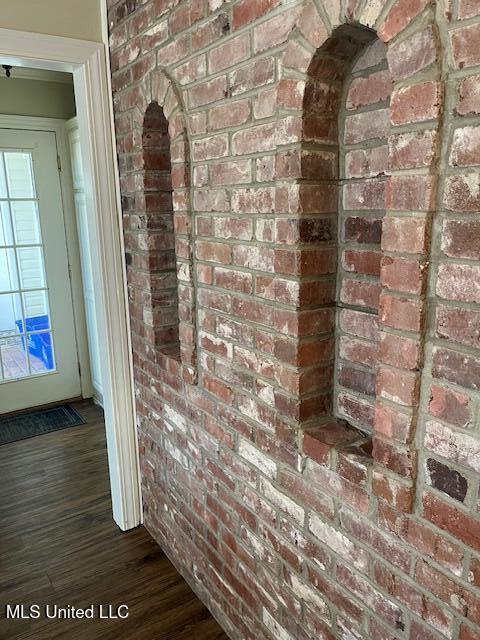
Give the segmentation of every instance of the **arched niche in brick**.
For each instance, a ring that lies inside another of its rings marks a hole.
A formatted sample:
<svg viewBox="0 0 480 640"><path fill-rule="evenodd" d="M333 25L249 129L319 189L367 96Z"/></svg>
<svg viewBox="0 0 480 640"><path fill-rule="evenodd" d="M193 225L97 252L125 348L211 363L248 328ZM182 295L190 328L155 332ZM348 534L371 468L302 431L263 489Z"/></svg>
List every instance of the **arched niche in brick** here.
<svg viewBox="0 0 480 640"><path fill-rule="evenodd" d="M195 288L192 272L192 229L190 199L189 147L185 116L180 99L170 79L161 70L155 70L145 77L139 89L141 96L137 95L131 159L133 174L124 191L124 219L129 227L127 235L127 277L131 307L131 321L134 356L146 373L150 370L164 370L167 374L177 374L190 383L196 382L196 337ZM131 205L127 207L128 189L133 189ZM128 155L120 161L129 163Z"/></svg>
<svg viewBox="0 0 480 640"><path fill-rule="evenodd" d="M418 414L424 338L425 294L431 220L436 198L435 180L440 96L441 59L431 7L407 7L399 0L384 15L374 2L349 3L344 16L332 4L310 3L304 8L285 50L277 100L280 115L276 164L277 244L277 277L294 279L298 292L297 311L299 320L294 338L296 354L288 360L296 365L297 392L296 403L302 453L336 466L339 448L372 466L372 491L390 507L407 512L413 507L416 466L415 433ZM386 83L378 82L380 108L367 104L374 82L368 87L372 69L375 74L384 72ZM367 128L378 129L365 145L357 144ZM349 396L356 404L353 410L344 404ZM362 115L374 109L376 117ZM366 375L352 375L355 370Z"/></svg>

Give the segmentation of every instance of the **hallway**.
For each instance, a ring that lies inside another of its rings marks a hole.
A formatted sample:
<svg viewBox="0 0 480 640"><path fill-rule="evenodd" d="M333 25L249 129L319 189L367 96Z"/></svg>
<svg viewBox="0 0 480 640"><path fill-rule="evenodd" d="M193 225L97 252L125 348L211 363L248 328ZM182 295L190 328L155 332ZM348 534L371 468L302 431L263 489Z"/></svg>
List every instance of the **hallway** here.
<svg viewBox="0 0 480 640"><path fill-rule="evenodd" d="M100 409L87 401L73 404L88 420L87 424L0 447L1 482L0 487L0 638L11 640L53 640L73 637L77 640L226 640L226 636L143 527L123 534L112 521L111 514L103 417ZM50 620L42 617L37 620L5 620L5 604L84 606L95 604L129 605L129 617L125 620Z"/></svg>

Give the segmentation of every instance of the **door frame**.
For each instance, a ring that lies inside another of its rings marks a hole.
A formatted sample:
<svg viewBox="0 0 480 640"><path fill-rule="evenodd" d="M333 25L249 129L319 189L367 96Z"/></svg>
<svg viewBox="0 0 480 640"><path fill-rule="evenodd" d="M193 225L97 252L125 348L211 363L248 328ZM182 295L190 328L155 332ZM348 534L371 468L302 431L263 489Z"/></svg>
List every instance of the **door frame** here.
<svg viewBox="0 0 480 640"><path fill-rule="evenodd" d="M73 73L76 106L80 132L87 207L93 232L92 261L99 267L95 272L96 308L100 342L105 346L102 361L103 394L113 517L122 530L132 529L142 523L141 493L135 409L125 261L121 217L120 194L114 139L113 114L105 44L81 40L4 29L0 29L0 56L3 64L69 72Z"/></svg>

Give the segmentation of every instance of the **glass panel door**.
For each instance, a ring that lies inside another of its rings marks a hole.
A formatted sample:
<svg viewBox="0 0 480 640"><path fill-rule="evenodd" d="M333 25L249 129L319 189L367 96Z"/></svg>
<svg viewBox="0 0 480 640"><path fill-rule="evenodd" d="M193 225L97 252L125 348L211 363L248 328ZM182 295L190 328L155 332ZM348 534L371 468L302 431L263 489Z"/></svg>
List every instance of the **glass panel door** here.
<svg viewBox="0 0 480 640"><path fill-rule="evenodd" d="M39 206L33 171L32 154L24 151L0 150L0 362L0 383L28 377L44 375L56 371L54 347L54 333L51 326L49 306L49 291L45 274L44 251L39 215Z"/></svg>
<svg viewBox="0 0 480 640"><path fill-rule="evenodd" d="M52 131L37 131L0 128L0 414L78 397L81 393L81 386L67 240L75 254L74 214L66 198L67 206L64 210L57 154L56 134Z"/></svg>

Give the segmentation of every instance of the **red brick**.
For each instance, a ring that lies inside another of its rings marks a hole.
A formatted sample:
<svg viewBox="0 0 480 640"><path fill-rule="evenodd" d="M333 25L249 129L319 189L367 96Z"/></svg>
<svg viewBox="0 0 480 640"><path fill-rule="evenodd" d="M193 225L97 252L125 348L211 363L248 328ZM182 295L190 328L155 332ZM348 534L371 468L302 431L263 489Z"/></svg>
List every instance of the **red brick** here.
<svg viewBox="0 0 480 640"><path fill-rule="evenodd" d="M480 75L474 75L463 79L460 83L458 94L458 100L456 108L456 112L460 115L476 115L480 114Z"/></svg>
<svg viewBox="0 0 480 640"><path fill-rule="evenodd" d="M416 621L413 621L411 628L410 635L410 640L438 640L437 635L423 625Z"/></svg>
<svg viewBox="0 0 480 640"><path fill-rule="evenodd" d="M467 389L476 390L480 389L480 359L472 356L467 356L461 353L441 348L436 348L433 355L432 374L434 378L445 380L463 387Z"/></svg>
<svg viewBox="0 0 480 640"><path fill-rule="evenodd" d="M376 366L377 358L377 345L374 343L360 340L346 336L341 336L339 343L339 353L341 358L350 362L362 364L368 367Z"/></svg>
<svg viewBox="0 0 480 640"><path fill-rule="evenodd" d="M347 218L345 221L345 240L359 243L376 244L380 244L382 233L382 220L377 218L353 216Z"/></svg>
<svg viewBox="0 0 480 640"><path fill-rule="evenodd" d="M250 183L252 174L251 169L251 160L239 160L237 161L210 165L210 183L214 185L224 185L244 183Z"/></svg>
<svg viewBox="0 0 480 640"><path fill-rule="evenodd" d="M251 274L230 270L215 268L214 273L214 279L215 283L218 287L240 292L245 293L252 293L252 282L253 278Z"/></svg>
<svg viewBox="0 0 480 640"><path fill-rule="evenodd" d="M375 432L385 436L399 441L405 443L410 441L413 430L412 425L412 416L406 413L400 412L396 406L395 408L377 401L375 408Z"/></svg>
<svg viewBox="0 0 480 640"><path fill-rule="evenodd" d="M385 145L369 149L364 149L354 150L347 153L345 159L345 178L366 177L375 177L384 173L388 162L388 147Z"/></svg>
<svg viewBox="0 0 480 640"><path fill-rule="evenodd" d="M426 521L422 522L418 522L409 518L406 529L406 539L409 544L422 554L428 557L435 558L436 562L455 575L461 575L464 555L464 551L459 544L453 543L443 535L432 528Z"/></svg>
<svg viewBox="0 0 480 640"><path fill-rule="evenodd" d="M277 100L279 105L288 109L302 109L305 84L304 80L298 80L286 78L280 81L277 92Z"/></svg>
<svg viewBox="0 0 480 640"><path fill-rule="evenodd" d="M480 64L480 51L478 47L478 43L480 35L480 24L473 25L457 29L450 32L450 38L454 62L456 67L460 69Z"/></svg>
<svg viewBox="0 0 480 640"><path fill-rule="evenodd" d="M452 308L439 305L437 309L436 326L436 331L437 335L443 338L469 346L480 348L480 312L473 310L461 308Z"/></svg>
<svg viewBox="0 0 480 640"><path fill-rule="evenodd" d="M431 211L435 205L435 197L434 180L431 176L409 175L394 175L387 180L386 199L386 208L396 211Z"/></svg>
<svg viewBox="0 0 480 640"><path fill-rule="evenodd" d="M381 252L365 251L345 250L342 255L342 266L347 271L367 275L378 276L380 273Z"/></svg>
<svg viewBox="0 0 480 640"><path fill-rule="evenodd" d="M200 241L202 242L197 242L196 249L198 259L225 264L230 264L232 260L231 248L229 245L212 242Z"/></svg>
<svg viewBox="0 0 480 640"><path fill-rule="evenodd" d="M195 161L201 161L209 159L222 157L228 155L228 135L218 135L193 142L193 157Z"/></svg>
<svg viewBox="0 0 480 640"><path fill-rule="evenodd" d="M480 632L479 630L476 630L472 627L468 627L467 625L463 624L462 625L460 631L460 633L459 640L478 640L478 639Z"/></svg>
<svg viewBox="0 0 480 640"><path fill-rule="evenodd" d="M273 57L267 57L255 60L247 65L235 70L231 71L229 77L229 86L232 97L246 92L258 87L262 87L273 82L275 77L275 62Z"/></svg>
<svg viewBox="0 0 480 640"><path fill-rule="evenodd" d="M229 32L229 19L227 14L222 12L217 15L208 21L196 26L195 30L191 34L192 49L197 50L201 49L216 41Z"/></svg>
<svg viewBox="0 0 480 640"><path fill-rule="evenodd" d="M406 86L392 92L390 113L391 123L394 125L400 125L436 119L438 117L441 100L440 95L440 84L432 81L424 83Z"/></svg>
<svg viewBox="0 0 480 640"><path fill-rule="evenodd" d="M458 128L454 130L453 138L450 157L450 164L453 166L468 166L480 164L480 127L472 126Z"/></svg>
<svg viewBox="0 0 480 640"><path fill-rule="evenodd" d="M410 551L399 545L397 540L378 529L368 520L363 519L361 515L353 512L342 506L339 515L341 524L344 530L356 539L372 548L378 554L383 558L406 573L408 573L411 561L411 556Z"/></svg>
<svg viewBox="0 0 480 640"><path fill-rule="evenodd" d="M342 309L340 313L339 320L341 329L345 332L358 337L362 337L374 341L378 341L378 325L376 316L364 312L346 309Z"/></svg>
<svg viewBox="0 0 480 640"><path fill-rule="evenodd" d="M326 27L315 6L313 3L309 3L304 8L298 21L298 28L301 33L313 47L317 48L324 43L328 36Z"/></svg>
<svg viewBox="0 0 480 640"><path fill-rule="evenodd" d="M423 310L422 303L419 301L394 296L386 293L382 293L379 304L379 318L382 323L389 327L405 331L411 331L418 332L421 330L423 322Z"/></svg>
<svg viewBox="0 0 480 640"><path fill-rule="evenodd" d="M422 132L416 132L392 135L389 139L389 169L394 170L407 169L430 166L434 157L435 149L436 133L433 131L426 131Z"/></svg>
<svg viewBox="0 0 480 640"><path fill-rule="evenodd" d="M204 54L199 56L188 61L175 69L175 76L182 85L190 83L203 77L206 75L206 59Z"/></svg>
<svg viewBox="0 0 480 640"><path fill-rule="evenodd" d="M468 427L471 423L472 415L468 396L438 385L432 384L430 391L430 397L429 410L432 415L446 421L464 428Z"/></svg>
<svg viewBox="0 0 480 640"><path fill-rule="evenodd" d="M254 21L258 18L266 14L280 4L280 0L257 0L254 4L249 0L242 0L233 7L233 18L232 25L233 29L238 29L243 26Z"/></svg>
<svg viewBox="0 0 480 640"><path fill-rule="evenodd" d="M191 88L188 93L189 99L189 103L192 108L205 105L209 103L214 102L223 98L226 96L227 87L226 76L220 76L214 79L206 81Z"/></svg>
<svg viewBox="0 0 480 640"><path fill-rule="evenodd" d="M403 484L397 480L385 474L380 471L376 470L373 477L373 484L372 488L375 496L385 501L395 509L402 512L409 512L412 507L413 498L411 485L407 484Z"/></svg>
<svg viewBox="0 0 480 640"><path fill-rule="evenodd" d="M337 569L337 578L340 583L359 598L366 606L375 611L378 616L394 627L403 620L403 613L396 604L374 588L369 582L355 574L342 564Z"/></svg>
<svg viewBox="0 0 480 640"><path fill-rule="evenodd" d="M295 7L272 18L255 27L253 34L254 52L259 53L282 43L286 40L288 35L292 28L299 14L300 9Z"/></svg>
<svg viewBox="0 0 480 640"><path fill-rule="evenodd" d="M344 279L340 295L341 301L345 303L374 309L378 308L378 304L380 292L380 286L376 284L363 282L355 280Z"/></svg>
<svg viewBox="0 0 480 640"><path fill-rule="evenodd" d="M422 31L417 32L401 41L390 46L387 52L387 56L390 71L394 80L398 80L410 77L435 62L437 55L437 45L435 36L432 27L429 26Z"/></svg>
<svg viewBox="0 0 480 640"><path fill-rule="evenodd" d="M441 264L438 269L437 284L436 291L438 296L445 299L474 303L480 303L480 266L473 265Z"/></svg>
<svg viewBox="0 0 480 640"><path fill-rule="evenodd" d="M379 355L379 360L384 363L393 366L410 370L414 370L418 367L420 354L420 347L418 341L402 337L392 334L382 333L380 338Z"/></svg>
<svg viewBox="0 0 480 640"><path fill-rule="evenodd" d="M411 217L398 218L390 216L386 216L383 221L382 238L382 247L383 251L414 253L423 253L426 248L426 224L424 219Z"/></svg>
<svg viewBox="0 0 480 640"><path fill-rule="evenodd" d="M426 267L416 259L411 259L396 257L383 256L381 262L381 272L380 276L382 285L387 288L393 290L403 293L420 294L424 289L426 277Z"/></svg>
<svg viewBox="0 0 480 640"><path fill-rule="evenodd" d="M349 110L387 100L390 96L392 89L392 79L388 70L383 70L362 78L358 78L354 79L350 86L347 97L346 105Z"/></svg>
<svg viewBox="0 0 480 640"><path fill-rule="evenodd" d="M354 144L375 139L383 139L387 137L389 129L389 109L375 110L375 118L370 117L372 113L368 112L352 115L348 115L345 121L344 144Z"/></svg>
<svg viewBox="0 0 480 640"><path fill-rule="evenodd" d="M397 369L380 366L377 375L377 394L383 398L401 405L409 407L416 406L418 399L419 383L418 376L413 373Z"/></svg>
<svg viewBox="0 0 480 640"><path fill-rule="evenodd" d="M338 371L338 384L343 387L351 391L356 391L369 396L375 396L375 375L372 373L367 373L366 371L357 369L344 363L340 363L337 365Z"/></svg>
<svg viewBox="0 0 480 640"><path fill-rule="evenodd" d="M249 100L239 100L227 104L214 107L208 112L208 120L210 128L214 130L238 126L245 123L249 118L251 109Z"/></svg>
<svg viewBox="0 0 480 640"><path fill-rule="evenodd" d="M208 212L208 211L223 212L229 210L229 203L227 193L225 190L219 189L215 190L203 189L196 189L194 193L194 206L197 211L201 211Z"/></svg>
<svg viewBox="0 0 480 640"><path fill-rule="evenodd" d="M338 409L340 414L353 421L353 424L359 424L366 431L373 429L374 419L374 408L371 402L345 393L338 393Z"/></svg>
<svg viewBox="0 0 480 640"><path fill-rule="evenodd" d="M232 152L236 155L240 155L270 150L275 148L276 144L275 137L277 127L273 124L263 124L234 133L232 137Z"/></svg>
<svg viewBox="0 0 480 640"><path fill-rule="evenodd" d="M214 233L216 237L226 239L251 240L253 236L253 225L252 220L246 219L241 219L230 217L220 217L214 219Z"/></svg>
<svg viewBox="0 0 480 640"><path fill-rule="evenodd" d="M398 0L390 10L381 26L378 30L378 35L384 42L388 42L397 35L410 24L415 17L424 10L428 3L428 0Z"/></svg>
<svg viewBox="0 0 480 640"><path fill-rule="evenodd" d="M480 174L476 173L467 173L469 174L451 176L447 177L446 181L444 198L445 206L452 211L472 213L477 212L480 207Z"/></svg>
<svg viewBox="0 0 480 640"><path fill-rule="evenodd" d="M436 497L426 492L423 497L424 516L428 520L441 529L446 531L457 538L476 551L480 550L480 521L475 519L463 511L459 508Z"/></svg>
<svg viewBox="0 0 480 640"><path fill-rule="evenodd" d="M480 261L480 222L468 220L464 221L454 220L449 220L444 223L442 234L442 250L448 257L463 258Z"/></svg>
<svg viewBox="0 0 480 640"><path fill-rule="evenodd" d="M208 55L209 59L209 72L215 73L237 64L247 59L250 53L250 38L248 33L230 40L211 50Z"/></svg>
<svg viewBox="0 0 480 640"><path fill-rule="evenodd" d="M204 15L205 7L203 0L191 0L170 14L169 23L171 33L175 34L189 27L197 21L201 19Z"/></svg>
<svg viewBox="0 0 480 640"><path fill-rule="evenodd" d="M480 15L480 10L478 4L476 0L460 0L459 9L459 19L466 19Z"/></svg>
<svg viewBox="0 0 480 640"><path fill-rule="evenodd" d="M367 180L362 182L348 183L343 187L343 205L346 210L352 209L355 210L381 210L385 209L385 181L381 180Z"/></svg>

